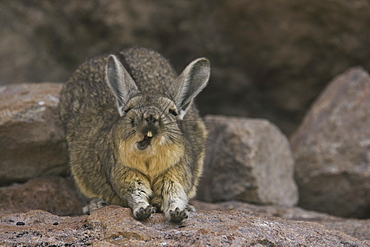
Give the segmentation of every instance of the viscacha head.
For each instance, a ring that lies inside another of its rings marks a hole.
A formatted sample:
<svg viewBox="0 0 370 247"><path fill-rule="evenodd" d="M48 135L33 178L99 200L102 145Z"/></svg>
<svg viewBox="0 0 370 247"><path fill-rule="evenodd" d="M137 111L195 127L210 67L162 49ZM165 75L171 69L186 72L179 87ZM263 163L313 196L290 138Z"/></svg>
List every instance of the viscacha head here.
<svg viewBox="0 0 370 247"><path fill-rule="evenodd" d="M108 58L106 73L106 80L116 99L118 112L121 117L118 131L126 152L156 155L160 154L159 147L168 147L172 145L178 146L178 149L182 149L181 145L184 141L184 134L179 127L178 122L183 120L189 109L193 100L207 84L210 76L210 65L208 60L204 58L200 58L190 63L180 75L174 81L166 92L156 93L142 93L131 76L116 56L112 55Z"/></svg>

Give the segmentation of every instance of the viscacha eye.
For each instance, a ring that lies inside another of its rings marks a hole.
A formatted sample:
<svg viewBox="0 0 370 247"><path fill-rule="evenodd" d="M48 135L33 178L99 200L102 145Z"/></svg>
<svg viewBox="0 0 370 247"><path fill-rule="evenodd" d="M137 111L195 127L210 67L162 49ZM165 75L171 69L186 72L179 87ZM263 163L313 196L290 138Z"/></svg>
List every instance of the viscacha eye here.
<svg viewBox="0 0 370 247"><path fill-rule="evenodd" d="M176 111L172 109L169 109L169 113L175 116L177 116L178 115Z"/></svg>
<svg viewBox="0 0 370 247"><path fill-rule="evenodd" d="M128 108L123 111L126 113L128 113L131 109L132 108Z"/></svg>

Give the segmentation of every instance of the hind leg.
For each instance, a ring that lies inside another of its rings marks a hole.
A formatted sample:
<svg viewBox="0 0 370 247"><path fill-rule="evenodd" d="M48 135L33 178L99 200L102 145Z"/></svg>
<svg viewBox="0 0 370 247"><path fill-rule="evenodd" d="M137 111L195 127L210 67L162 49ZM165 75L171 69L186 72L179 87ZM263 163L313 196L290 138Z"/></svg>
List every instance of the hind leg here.
<svg viewBox="0 0 370 247"><path fill-rule="evenodd" d="M106 201L100 198L94 198L90 200L89 204L84 207L83 208L83 213L86 214L90 214L94 211L98 209L109 205L110 204Z"/></svg>

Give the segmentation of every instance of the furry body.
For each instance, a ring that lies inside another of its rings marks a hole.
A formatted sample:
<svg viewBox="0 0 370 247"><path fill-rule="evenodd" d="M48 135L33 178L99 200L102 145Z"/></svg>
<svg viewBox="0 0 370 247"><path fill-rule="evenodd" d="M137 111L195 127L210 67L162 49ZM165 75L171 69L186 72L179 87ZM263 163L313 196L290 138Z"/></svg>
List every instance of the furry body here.
<svg viewBox="0 0 370 247"><path fill-rule="evenodd" d="M84 210L88 212L110 203L131 207L135 218L145 219L157 210L163 211L168 219L178 222L187 217L188 200L195 196L197 184L202 171L206 130L191 99L188 103L181 103L186 96L180 95L174 81L180 80L167 60L154 51L141 48L136 48L123 51L108 61L108 57L100 57L89 60L78 68L64 86L61 94L60 105L61 119L66 132L71 170L75 182L82 195L92 203ZM131 77L136 85L130 84L122 90L106 82L128 77L126 71ZM120 72L121 63L127 69ZM185 71L183 78L191 74ZM187 112L181 119L181 111ZM128 94L121 98L121 94Z"/></svg>

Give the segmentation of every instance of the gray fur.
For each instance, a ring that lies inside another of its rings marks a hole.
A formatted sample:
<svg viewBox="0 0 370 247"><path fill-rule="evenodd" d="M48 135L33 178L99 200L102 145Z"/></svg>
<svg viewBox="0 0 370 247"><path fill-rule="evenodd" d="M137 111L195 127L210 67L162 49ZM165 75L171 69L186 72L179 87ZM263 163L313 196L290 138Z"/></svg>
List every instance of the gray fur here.
<svg viewBox="0 0 370 247"><path fill-rule="evenodd" d="M66 133L72 175L80 192L90 203L83 209L88 213L109 203L131 207L135 219L144 220L156 211L163 211L168 219L177 222L187 218L189 209L188 200L194 197L203 166L204 147L206 135L205 127L193 103L193 99L207 84L210 72L209 62L204 58L197 59L188 65L181 75L177 77L171 65L156 52L143 48L127 49L118 54L91 59L80 66L63 87L60 102L60 114Z"/></svg>

